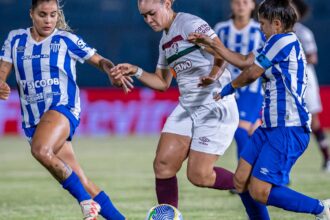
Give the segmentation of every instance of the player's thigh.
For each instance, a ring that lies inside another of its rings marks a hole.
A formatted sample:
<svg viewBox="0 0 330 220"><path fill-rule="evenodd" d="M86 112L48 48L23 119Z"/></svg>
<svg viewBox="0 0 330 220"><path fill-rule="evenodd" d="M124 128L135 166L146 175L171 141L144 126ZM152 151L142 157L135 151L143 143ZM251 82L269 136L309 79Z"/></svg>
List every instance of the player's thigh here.
<svg viewBox="0 0 330 220"><path fill-rule="evenodd" d="M40 121L37 126L34 134L32 140L31 144L32 148L47 148L53 152L57 152L64 144L70 133L70 124L68 119L62 114L58 112L53 110L49 110L41 117Z"/></svg>
<svg viewBox="0 0 330 220"><path fill-rule="evenodd" d="M212 174L214 166L219 157L218 155L205 153L192 150L190 150L189 157L188 156L187 175L190 176L204 176L204 175L208 176Z"/></svg>
<svg viewBox="0 0 330 220"><path fill-rule="evenodd" d="M184 160L187 158L190 146L191 141L191 137L172 133L162 133L159 141L156 153L155 161L154 162L155 169L170 169L174 171L178 171L180 168Z"/></svg>

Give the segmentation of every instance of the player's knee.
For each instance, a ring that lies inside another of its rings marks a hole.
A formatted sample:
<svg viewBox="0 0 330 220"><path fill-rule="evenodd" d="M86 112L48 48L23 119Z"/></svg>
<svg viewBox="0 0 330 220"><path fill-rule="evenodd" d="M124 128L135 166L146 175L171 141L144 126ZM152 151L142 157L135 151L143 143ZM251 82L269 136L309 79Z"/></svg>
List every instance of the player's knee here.
<svg viewBox="0 0 330 220"><path fill-rule="evenodd" d="M190 182L194 185L200 187L209 187L210 185L210 177L206 172L196 171L189 171L188 169L187 173L187 177Z"/></svg>
<svg viewBox="0 0 330 220"><path fill-rule="evenodd" d="M155 159L153 163L154 172L157 178L167 178L169 175L170 177L176 174L176 172L167 161L158 159Z"/></svg>
<svg viewBox="0 0 330 220"><path fill-rule="evenodd" d="M257 201L263 204L266 204L268 199L269 193L267 189L261 187L257 187L252 184L252 185L249 186L249 191L252 198Z"/></svg>
<svg viewBox="0 0 330 220"><path fill-rule="evenodd" d="M243 193L246 189L246 183L245 179L240 176L241 175L235 174L234 177L234 183L235 189L236 189L238 193Z"/></svg>
<svg viewBox="0 0 330 220"><path fill-rule="evenodd" d="M39 161L44 164L44 163L48 163L52 158L54 154L53 153L50 148L46 146L42 146L39 144L33 144L31 147L31 152L34 158L35 158Z"/></svg>

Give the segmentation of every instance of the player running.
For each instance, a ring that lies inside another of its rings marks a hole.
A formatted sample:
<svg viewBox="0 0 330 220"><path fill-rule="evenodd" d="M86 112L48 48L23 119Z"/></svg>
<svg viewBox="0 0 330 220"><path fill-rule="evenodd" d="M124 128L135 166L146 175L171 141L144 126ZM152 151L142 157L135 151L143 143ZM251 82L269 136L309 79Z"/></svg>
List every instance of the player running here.
<svg viewBox="0 0 330 220"><path fill-rule="evenodd" d="M293 27L298 18L289 0L266 0L261 3L258 11L261 28L267 39L264 47L255 54L251 53L246 56L233 52L225 48L223 44L212 40L208 36L192 33L189 38L193 42L206 47L207 50L225 59L229 62L244 69L240 76L227 85L223 89L214 99L221 99L235 92L236 88L242 87L262 76L265 92L263 114L263 123L252 136L251 144L243 150L234 178L236 188L240 193L248 189L252 197L260 203L273 206L294 212L315 214L316 219L330 219L330 200L321 201L302 194L287 187L290 171L295 162L307 148L310 137L310 115L304 103L304 97L307 84L306 63L306 58L301 45L296 35L293 31Z"/></svg>
<svg viewBox="0 0 330 220"><path fill-rule="evenodd" d="M0 99L6 100L10 93L10 88L5 82L12 69L14 69L19 93L23 120L22 125L26 136L29 140L32 155L52 174L57 181L76 198L82 209L84 220L93 220L97 218L99 212L105 218L111 220L121 220L126 219L114 206L105 192L100 190L97 186L86 177L75 157L71 142L73 135L79 123L80 107L79 89L76 83L76 61L82 62L86 61L107 73L110 78L109 71L113 66L112 62L99 55L79 37L71 32L65 21L63 13L59 4L58 0L32 0L30 15L34 26L25 29L13 30L9 34L0 53ZM130 86L129 78L121 78L113 82L119 86L123 86L126 92L130 90L126 85Z"/></svg>

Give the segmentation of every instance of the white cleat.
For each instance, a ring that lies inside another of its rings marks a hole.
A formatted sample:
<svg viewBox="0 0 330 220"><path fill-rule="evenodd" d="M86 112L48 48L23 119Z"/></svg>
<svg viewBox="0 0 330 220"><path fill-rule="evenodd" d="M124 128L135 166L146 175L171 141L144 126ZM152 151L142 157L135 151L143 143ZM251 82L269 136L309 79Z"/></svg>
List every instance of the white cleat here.
<svg viewBox="0 0 330 220"><path fill-rule="evenodd" d="M81 202L80 203L81 209L83 213L83 219L86 220L97 220L97 219L99 212L101 209L100 205L96 202L94 200L90 199L91 200L85 200Z"/></svg>
<svg viewBox="0 0 330 220"><path fill-rule="evenodd" d="M316 216L316 220L330 220L330 199L326 199L328 200L319 201L324 205L324 211L318 215Z"/></svg>

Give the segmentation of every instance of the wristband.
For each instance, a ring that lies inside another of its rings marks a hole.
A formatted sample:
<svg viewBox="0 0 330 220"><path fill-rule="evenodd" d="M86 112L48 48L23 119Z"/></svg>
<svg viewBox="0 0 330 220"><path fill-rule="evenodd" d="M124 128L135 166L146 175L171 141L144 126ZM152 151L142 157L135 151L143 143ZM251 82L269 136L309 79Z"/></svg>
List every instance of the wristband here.
<svg viewBox="0 0 330 220"><path fill-rule="evenodd" d="M230 82L229 84L228 84L224 87L220 93L220 95L222 98L228 95L233 94L236 90L232 85Z"/></svg>
<svg viewBox="0 0 330 220"><path fill-rule="evenodd" d="M138 79L141 78L141 77L143 73L143 72L142 68L138 67L137 70L133 76L134 76Z"/></svg>

